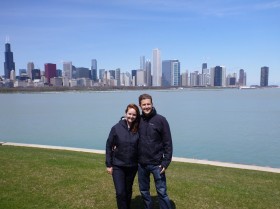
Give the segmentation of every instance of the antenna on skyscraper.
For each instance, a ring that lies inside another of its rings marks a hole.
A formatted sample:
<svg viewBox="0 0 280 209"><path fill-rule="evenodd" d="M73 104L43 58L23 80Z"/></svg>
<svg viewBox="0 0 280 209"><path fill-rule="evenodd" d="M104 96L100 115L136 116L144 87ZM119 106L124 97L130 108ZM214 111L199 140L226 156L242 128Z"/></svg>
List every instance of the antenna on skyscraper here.
<svg viewBox="0 0 280 209"><path fill-rule="evenodd" d="M9 36L7 34L6 39L6 43L9 43Z"/></svg>

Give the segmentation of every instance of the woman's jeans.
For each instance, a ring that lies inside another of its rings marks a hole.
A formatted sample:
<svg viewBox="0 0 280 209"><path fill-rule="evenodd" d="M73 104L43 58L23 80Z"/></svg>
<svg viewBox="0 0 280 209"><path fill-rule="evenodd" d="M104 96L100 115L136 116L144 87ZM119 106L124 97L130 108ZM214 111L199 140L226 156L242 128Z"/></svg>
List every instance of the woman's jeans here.
<svg viewBox="0 0 280 209"><path fill-rule="evenodd" d="M166 180L165 173L160 174L161 168L157 165L145 165L139 164L138 167L138 177L140 192L142 196L143 202L144 200L145 209L151 209L153 208L152 204L152 200L150 194L150 174L152 173L153 175L159 202L160 209L171 209L171 204L169 198L167 194Z"/></svg>
<svg viewBox="0 0 280 209"><path fill-rule="evenodd" d="M127 167L113 166L113 174L112 174L116 192L116 197L117 201L118 209L130 209L130 206L132 194L132 188L135 176L137 172L137 166L133 167Z"/></svg>

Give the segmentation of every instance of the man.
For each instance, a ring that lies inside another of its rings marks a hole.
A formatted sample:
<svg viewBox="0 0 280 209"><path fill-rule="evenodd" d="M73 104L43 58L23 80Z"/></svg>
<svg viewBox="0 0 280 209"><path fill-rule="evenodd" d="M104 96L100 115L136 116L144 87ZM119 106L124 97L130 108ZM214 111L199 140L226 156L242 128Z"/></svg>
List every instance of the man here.
<svg viewBox="0 0 280 209"><path fill-rule="evenodd" d="M169 165L171 161L173 148L172 147L172 139L169 125L165 117L157 114L156 109L153 107L152 98L149 94L143 94L139 96L139 105L142 110L141 120L139 130L140 137L138 147L138 177L140 192L145 205L145 209L152 209L152 200L150 194L150 174L153 174L155 185L157 191L160 209L171 209L171 205L170 200L167 194L166 180L165 171Z"/></svg>

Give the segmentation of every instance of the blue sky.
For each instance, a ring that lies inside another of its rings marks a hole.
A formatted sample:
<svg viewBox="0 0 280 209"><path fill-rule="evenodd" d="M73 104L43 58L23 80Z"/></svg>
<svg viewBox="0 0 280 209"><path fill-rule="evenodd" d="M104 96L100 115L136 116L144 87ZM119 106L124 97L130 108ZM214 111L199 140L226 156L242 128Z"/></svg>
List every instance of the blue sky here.
<svg viewBox="0 0 280 209"><path fill-rule="evenodd" d="M247 72L247 84L259 84L260 68L267 65L270 69L269 84L280 84L280 0L164 0L50 0L46 1L30 0L10 0L1 2L0 13L0 43L1 49L0 62L4 63L4 54L6 37L9 37L17 70L27 68L27 62L33 61L36 68L44 69L44 63L57 63L57 68L62 69L62 61L71 61L77 67L91 67L91 59L97 59L99 69L113 70L119 68L124 72L139 68L140 62L140 56L145 56L147 60L152 58L152 49L160 48L162 60L171 59L178 59L181 63L181 72L200 70L203 62L207 62L209 68L218 65L222 65L226 67L228 73L238 72L241 68ZM4 74L3 63L0 67L0 75Z"/></svg>

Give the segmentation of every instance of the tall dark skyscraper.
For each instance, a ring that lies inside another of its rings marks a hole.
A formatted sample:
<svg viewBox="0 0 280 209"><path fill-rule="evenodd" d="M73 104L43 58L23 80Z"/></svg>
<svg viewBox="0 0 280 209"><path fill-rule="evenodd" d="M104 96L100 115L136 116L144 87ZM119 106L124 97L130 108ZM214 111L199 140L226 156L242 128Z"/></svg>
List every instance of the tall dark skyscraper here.
<svg viewBox="0 0 280 209"><path fill-rule="evenodd" d="M202 71L206 69L207 69L207 63L203 63L202 66Z"/></svg>
<svg viewBox="0 0 280 209"><path fill-rule="evenodd" d="M151 63L148 59L145 63L146 77L146 82L147 86L152 86L152 82L151 69Z"/></svg>
<svg viewBox="0 0 280 209"><path fill-rule="evenodd" d="M239 82L238 80L239 86L246 86L246 74L244 70L242 69L240 69L239 72Z"/></svg>
<svg viewBox="0 0 280 209"><path fill-rule="evenodd" d="M171 85L171 60L163 60L162 63L162 86L165 87L170 87Z"/></svg>
<svg viewBox="0 0 280 209"><path fill-rule="evenodd" d="M13 51L12 53L10 43L6 43L5 46L5 56L4 69L5 77L6 79L10 79L10 72L13 70L15 70L15 64L13 58Z"/></svg>
<svg viewBox="0 0 280 209"><path fill-rule="evenodd" d="M96 59L92 59L91 70L91 78L93 81L97 81L98 80L97 75L97 60Z"/></svg>
<svg viewBox="0 0 280 209"><path fill-rule="evenodd" d="M121 72L120 68L117 68L115 71L115 78L117 81L117 86L120 86L120 76Z"/></svg>
<svg viewBox="0 0 280 209"><path fill-rule="evenodd" d="M135 81L135 86L137 86L137 70L131 70L131 75L132 79L136 80Z"/></svg>
<svg viewBox="0 0 280 209"><path fill-rule="evenodd" d="M269 67L264 66L264 67L261 68L260 82L260 86L263 87L267 87L268 85L269 68Z"/></svg>
<svg viewBox="0 0 280 209"><path fill-rule="evenodd" d="M223 78L224 76L223 67L219 66L216 66L214 69L214 86L223 86Z"/></svg>

